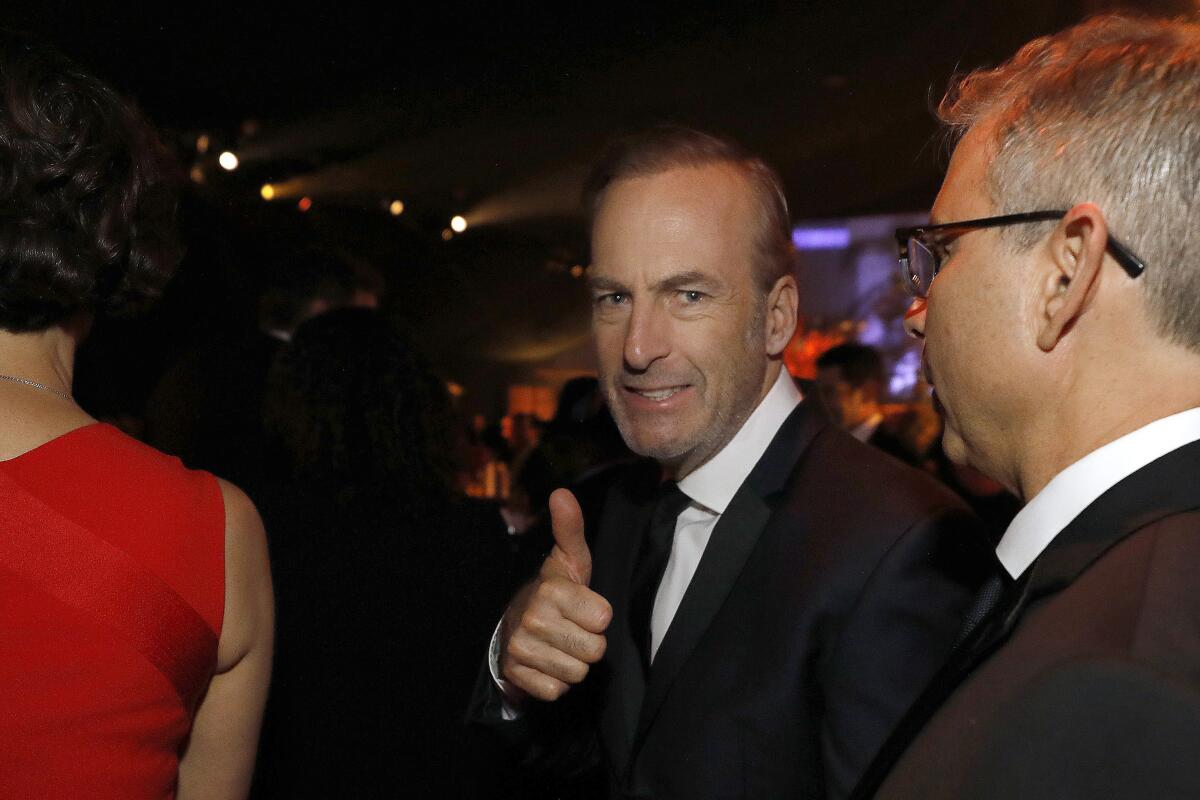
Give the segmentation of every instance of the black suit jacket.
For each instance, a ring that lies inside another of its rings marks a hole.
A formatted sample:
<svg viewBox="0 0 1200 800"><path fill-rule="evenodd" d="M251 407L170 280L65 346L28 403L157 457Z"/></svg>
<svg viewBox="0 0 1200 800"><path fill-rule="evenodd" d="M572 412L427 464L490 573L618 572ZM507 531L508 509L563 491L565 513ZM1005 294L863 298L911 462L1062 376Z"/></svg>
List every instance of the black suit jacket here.
<svg viewBox="0 0 1200 800"><path fill-rule="evenodd" d="M1193 443L1166 455L1113 486L1062 531L1010 592L1008 597L953 655L888 744L857 794L878 797L931 799L967 797L1128 798L1200 797L1200 606L1197 578L1200 567L1200 444Z"/></svg>
<svg viewBox="0 0 1200 800"><path fill-rule="evenodd" d="M974 520L955 497L925 476L860 443L831 424L811 397L790 415L719 521L647 677L644 673L629 622L629 588L634 563L651 511L650 486L616 485L604 509L594 547L592 588L608 599L614 608L606 655L584 682L556 704L537 704L520 724L531 732L552 730L546 753L565 742L579 746L563 716L598 733L597 750L610 797L701 798L802 798L845 795L886 735L943 660L988 560Z"/></svg>

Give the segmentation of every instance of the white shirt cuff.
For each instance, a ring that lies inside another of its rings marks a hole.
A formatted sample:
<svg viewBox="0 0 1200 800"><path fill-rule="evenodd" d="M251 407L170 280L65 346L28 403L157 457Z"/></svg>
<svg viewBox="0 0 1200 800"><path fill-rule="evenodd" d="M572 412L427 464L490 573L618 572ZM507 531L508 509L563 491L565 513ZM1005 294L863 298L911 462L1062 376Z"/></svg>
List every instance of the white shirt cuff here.
<svg viewBox="0 0 1200 800"><path fill-rule="evenodd" d="M520 712L511 705L507 699L509 694L513 689L509 682L500 677L500 633L503 617L496 627L490 642L488 662L490 674L494 682L501 692L501 716L504 721L511 721L520 718Z"/></svg>

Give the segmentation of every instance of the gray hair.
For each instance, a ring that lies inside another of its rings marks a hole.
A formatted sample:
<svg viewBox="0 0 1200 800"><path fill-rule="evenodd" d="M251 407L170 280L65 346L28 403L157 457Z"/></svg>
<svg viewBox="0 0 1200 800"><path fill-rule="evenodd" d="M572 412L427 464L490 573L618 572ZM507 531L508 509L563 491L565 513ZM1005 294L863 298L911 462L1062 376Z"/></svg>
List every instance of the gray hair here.
<svg viewBox="0 0 1200 800"><path fill-rule="evenodd" d="M978 123L994 124L996 154L989 167L988 188L999 214L1069 207L1081 202L1096 202L1106 213L1113 234L1146 261L1145 292L1159 335L1200 352L1200 240L1200 39L1200 25L1189 21L1103 15L1056 34L1031 41L999 68L976 71L958 80L941 103L937 113L956 138ZM1011 246L1027 249L1048 232L1049 224L1010 227L1003 232Z"/></svg>

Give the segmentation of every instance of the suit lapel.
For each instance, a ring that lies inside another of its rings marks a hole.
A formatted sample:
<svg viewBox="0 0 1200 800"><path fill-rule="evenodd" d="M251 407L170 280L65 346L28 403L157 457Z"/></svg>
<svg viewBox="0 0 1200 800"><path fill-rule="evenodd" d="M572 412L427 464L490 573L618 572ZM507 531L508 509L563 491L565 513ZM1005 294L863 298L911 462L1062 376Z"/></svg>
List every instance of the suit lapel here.
<svg viewBox="0 0 1200 800"><path fill-rule="evenodd" d="M1136 531L1163 518L1200 507L1200 488L1194 478L1200 471L1200 441L1168 453L1111 487L1062 530L1009 592L1009 597L956 649L889 738L851 797L872 797L889 772L919 732L956 688L1011 635L1029 603L1064 589L1111 548Z"/></svg>
<svg viewBox="0 0 1200 800"><path fill-rule="evenodd" d="M717 522L700 562L654 659L634 739L635 747L641 742L657 715L673 683L726 600L770 519L774 497L783 487L806 448L827 419L811 393L787 418L758 462Z"/></svg>
<svg viewBox="0 0 1200 800"><path fill-rule="evenodd" d="M1193 442L1163 456L1129 476L1105 492L1057 536L1038 561L1031 592L1036 596L1059 590L1069 584L1106 552L1134 531L1174 514L1200 508L1200 486L1195 479L1200 472L1200 442Z"/></svg>
<svg viewBox="0 0 1200 800"><path fill-rule="evenodd" d="M628 764L638 717L645 692L645 677L638 648L629 626L629 588L637 552L652 510L648 492L638 492L635 486L619 485L607 496L596 541L592 589L607 599L612 607L613 615L607 635L608 644L604 660L596 667L602 672L598 677L608 685L604 692L608 699L601 713L599 723L602 738L616 775L624 775Z"/></svg>

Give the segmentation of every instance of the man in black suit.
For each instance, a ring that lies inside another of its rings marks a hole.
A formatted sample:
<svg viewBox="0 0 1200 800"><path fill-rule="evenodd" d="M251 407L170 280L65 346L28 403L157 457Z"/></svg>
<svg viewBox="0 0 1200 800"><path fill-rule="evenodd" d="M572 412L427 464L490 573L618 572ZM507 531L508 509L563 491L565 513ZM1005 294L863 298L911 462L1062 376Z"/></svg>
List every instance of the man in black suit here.
<svg viewBox="0 0 1200 800"><path fill-rule="evenodd" d="M1200 99L1200 24L1107 16L1030 43L1001 68L971 74L941 103L940 116L961 136L928 226L898 232L906 276L918 297L906 317L910 331L924 340L925 369L945 410L947 456L976 466L1028 501L996 547L1001 571L980 597L963 640L874 762L855 795L894 798L1200 798L1200 515L1200 272L1200 204L1196 203Z"/></svg>
<svg viewBox="0 0 1200 800"><path fill-rule="evenodd" d="M789 222L779 180L766 165L725 141L692 130L663 127L616 143L591 177L593 328L602 387L626 443L637 453L655 460L669 481L619 480L609 494L590 547L578 505L565 489L551 496L555 546L538 575L510 604L494 641L494 680L486 680L475 714L568 771L595 759L611 798L782 798L844 796L888 731L945 656L980 575L975 522L956 499L928 478L862 445L830 423L814 396L804 397L780 362L797 322L797 287L792 275Z"/></svg>

